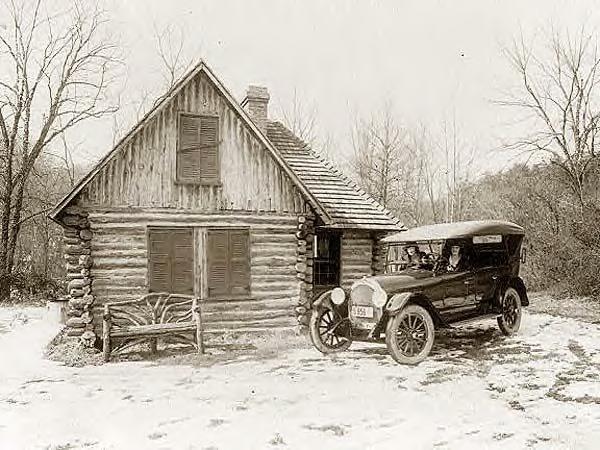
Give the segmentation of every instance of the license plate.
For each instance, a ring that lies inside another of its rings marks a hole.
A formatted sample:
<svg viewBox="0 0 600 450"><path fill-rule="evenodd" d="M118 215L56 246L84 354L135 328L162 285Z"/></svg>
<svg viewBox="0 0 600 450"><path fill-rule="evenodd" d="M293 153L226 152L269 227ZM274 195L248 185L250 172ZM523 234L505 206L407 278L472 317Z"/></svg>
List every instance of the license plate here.
<svg viewBox="0 0 600 450"><path fill-rule="evenodd" d="M354 317L361 318L373 318L374 314L373 309L373 307L369 306L363 306L353 305L352 308L352 314Z"/></svg>

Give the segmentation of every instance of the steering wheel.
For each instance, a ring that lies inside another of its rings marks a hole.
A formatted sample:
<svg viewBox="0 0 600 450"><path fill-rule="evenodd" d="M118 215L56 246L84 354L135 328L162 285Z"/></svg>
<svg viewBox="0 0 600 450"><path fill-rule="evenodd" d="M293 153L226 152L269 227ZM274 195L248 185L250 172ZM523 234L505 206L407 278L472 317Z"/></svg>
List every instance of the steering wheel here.
<svg viewBox="0 0 600 450"><path fill-rule="evenodd" d="M443 267L448 265L449 261L445 256L439 255L436 262L435 263L433 269L434 273L440 271Z"/></svg>

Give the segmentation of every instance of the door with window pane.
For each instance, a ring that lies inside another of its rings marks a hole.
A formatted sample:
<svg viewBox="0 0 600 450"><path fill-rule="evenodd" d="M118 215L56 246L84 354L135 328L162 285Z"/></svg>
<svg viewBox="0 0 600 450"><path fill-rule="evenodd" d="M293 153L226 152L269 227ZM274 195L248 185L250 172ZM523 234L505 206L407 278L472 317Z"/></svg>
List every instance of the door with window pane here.
<svg viewBox="0 0 600 450"><path fill-rule="evenodd" d="M318 232L315 236L314 253L313 257L314 261L314 283L316 289L332 287L338 286L340 282L340 260L341 238L340 233L322 232Z"/></svg>

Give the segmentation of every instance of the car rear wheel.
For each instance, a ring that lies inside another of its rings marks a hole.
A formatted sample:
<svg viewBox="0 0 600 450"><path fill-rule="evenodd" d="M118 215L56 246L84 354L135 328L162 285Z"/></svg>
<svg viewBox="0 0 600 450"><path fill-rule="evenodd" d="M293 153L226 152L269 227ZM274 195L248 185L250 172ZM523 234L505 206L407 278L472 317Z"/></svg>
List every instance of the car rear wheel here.
<svg viewBox="0 0 600 450"><path fill-rule="evenodd" d="M333 310L326 308L320 308L312 311L309 326L310 335L313 345L321 352L326 354L344 351L348 349L352 342L349 323L347 318L343 318L340 314Z"/></svg>
<svg viewBox="0 0 600 450"><path fill-rule="evenodd" d="M510 336L519 330L522 316L522 308L520 295L516 289L510 287L506 289L503 295L502 302L502 315L497 318L499 327L504 335Z"/></svg>
<svg viewBox="0 0 600 450"><path fill-rule="evenodd" d="M386 345L392 357L400 364L417 364L424 360L428 355L432 348L435 336L434 324L431 316L427 310L421 306L412 304L405 307L397 314L388 321L386 328Z"/></svg>

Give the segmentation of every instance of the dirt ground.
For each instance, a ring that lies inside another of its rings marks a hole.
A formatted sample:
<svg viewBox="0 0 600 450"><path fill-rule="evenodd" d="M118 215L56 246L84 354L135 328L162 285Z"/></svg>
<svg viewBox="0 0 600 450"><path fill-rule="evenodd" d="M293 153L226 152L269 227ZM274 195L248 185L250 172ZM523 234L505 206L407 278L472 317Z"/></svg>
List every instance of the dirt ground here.
<svg viewBox="0 0 600 450"><path fill-rule="evenodd" d="M260 449L277 448L386 449L391 448L432 449L532 448L575 449L597 448L600 437L600 324L543 313L525 313L520 335L505 339L491 321L437 334L432 356L417 367L398 366L388 355L384 346L354 344L349 351L329 358L308 347L282 351L276 357L238 354L230 358L207 358L208 364L189 356L182 360L170 358L153 361L124 362L74 368L43 359L43 347L58 330L41 308L0 308L0 448L5 449L122 449Z"/></svg>

